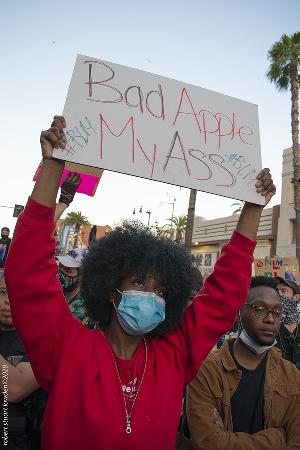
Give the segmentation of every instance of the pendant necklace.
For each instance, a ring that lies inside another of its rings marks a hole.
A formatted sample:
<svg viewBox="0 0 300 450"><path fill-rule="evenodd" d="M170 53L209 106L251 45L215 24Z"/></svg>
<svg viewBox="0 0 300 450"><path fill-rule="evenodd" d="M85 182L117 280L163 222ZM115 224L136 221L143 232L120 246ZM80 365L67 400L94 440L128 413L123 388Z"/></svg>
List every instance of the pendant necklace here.
<svg viewBox="0 0 300 450"><path fill-rule="evenodd" d="M145 349L145 360L143 372L136 394L134 398L129 412L127 409L125 395L122 388L122 383L120 375L115 357L111 347L111 351L115 365L119 381L121 391L124 403L124 406L126 418L126 430L125 430L127 434L130 434L132 430L131 424L131 420L134 407L141 388L144 378L146 370L148 358L148 349L147 344L145 338L143 338L144 345Z"/></svg>

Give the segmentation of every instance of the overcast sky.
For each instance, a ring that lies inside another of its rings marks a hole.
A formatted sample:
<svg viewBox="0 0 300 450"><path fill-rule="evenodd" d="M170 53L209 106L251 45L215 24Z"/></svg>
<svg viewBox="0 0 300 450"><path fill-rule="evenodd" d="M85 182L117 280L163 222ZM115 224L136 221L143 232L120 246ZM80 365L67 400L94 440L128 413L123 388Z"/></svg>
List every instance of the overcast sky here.
<svg viewBox="0 0 300 450"><path fill-rule="evenodd" d="M284 33L290 34L299 30L300 4L298 0L276 1L240 0L207 2L203 1L120 1L106 2L91 0L85 3L77 1L19 1L2 4L0 20L1 48L0 92L1 138L1 176L0 205L24 204L33 187L32 177L40 159L39 135L41 130L48 127L53 115L62 112L75 60L78 53L148 71L213 90L257 104L259 111L263 165L271 168L279 190L272 204L280 204L281 164L283 149L291 146L290 118L290 94L277 92L265 77L268 66L267 53L272 44ZM92 223L112 226L124 218L131 218L134 207L152 211L151 222L159 221L162 226L171 215L172 205L163 202L172 202L175 196L175 215L186 214L189 190L105 171L94 199L78 194L70 209L82 211ZM198 192L196 214L208 218L214 218L232 214L232 200ZM0 208L0 226L15 227L11 209ZM144 213L136 216L146 223L148 216Z"/></svg>

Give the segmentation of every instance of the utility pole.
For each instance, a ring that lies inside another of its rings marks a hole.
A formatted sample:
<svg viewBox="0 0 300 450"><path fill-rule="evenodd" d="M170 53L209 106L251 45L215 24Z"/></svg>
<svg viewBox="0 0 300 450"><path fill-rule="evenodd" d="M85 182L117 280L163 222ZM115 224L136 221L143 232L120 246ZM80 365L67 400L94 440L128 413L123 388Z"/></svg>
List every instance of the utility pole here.
<svg viewBox="0 0 300 450"><path fill-rule="evenodd" d="M145 212L147 213L145 214L148 214L148 222L147 227L149 228L150 221L151 211L149 210Z"/></svg>
<svg viewBox="0 0 300 450"><path fill-rule="evenodd" d="M168 204L172 205L172 211L171 220L170 233L170 237L172 240L173 236L173 226L174 210L175 206L176 198L172 196L167 193L166 194L167 196L172 198L174 200L171 202L161 202L160 205L164 204Z"/></svg>
<svg viewBox="0 0 300 450"><path fill-rule="evenodd" d="M188 209L187 220L185 236L185 245L186 251L190 254L191 254L192 246L192 238L194 225L195 211L196 200L197 194L197 190L193 189L190 190L189 204Z"/></svg>
<svg viewBox="0 0 300 450"><path fill-rule="evenodd" d="M147 226L149 229L150 222L150 218L152 213L150 209L144 213L148 214L148 222ZM138 213L141 214L143 213L143 206L140 206ZM137 210L139 209L135 207L132 213L134 215L136 214L136 210Z"/></svg>

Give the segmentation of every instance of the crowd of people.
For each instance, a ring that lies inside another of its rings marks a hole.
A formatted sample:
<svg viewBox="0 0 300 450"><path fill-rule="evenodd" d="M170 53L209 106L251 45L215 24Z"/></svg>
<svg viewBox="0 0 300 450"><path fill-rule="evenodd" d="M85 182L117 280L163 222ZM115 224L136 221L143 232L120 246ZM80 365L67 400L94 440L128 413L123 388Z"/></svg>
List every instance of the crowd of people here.
<svg viewBox="0 0 300 450"><path fill-rule="evenodd" d="M192 266L191 258L181 246L135 222L125 222L100 239L91 238L88 250L74 249L63 256L54 225L72 201L81 180L79 174L70 174L62 185L60 195L56 204L64 163L52 157L53 148L66 146L64 117L55 116L51 127L41 133L42 169L24 211L19 218L11 242L7 227L1 229L0 252L0 357L2 367L8 369L8 426L3 429L3 448L25 450L103 450L197 449L201 450L300 449L300 337L298 333L300 318L300 289L295 282L281 278L251 277L256 236L263 207L246 202L230 241L225 245L212 273L204 282L198 269ZM268 203L276 191L268 168L257 176L255 187ZM236 333L227 338L234 325Z"/></svg>

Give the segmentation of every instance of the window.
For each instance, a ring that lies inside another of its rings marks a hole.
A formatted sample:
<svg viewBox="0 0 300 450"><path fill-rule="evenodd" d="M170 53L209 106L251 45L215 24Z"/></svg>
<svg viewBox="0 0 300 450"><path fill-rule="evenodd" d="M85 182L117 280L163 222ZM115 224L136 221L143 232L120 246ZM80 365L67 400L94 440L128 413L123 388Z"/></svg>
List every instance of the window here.
<svg viewBox="0 0 300 450"><path fill-rule="evenodd" d="M212 254L205 254L204 265L206 267L210 267L212 264Z"/></svg>
<svg viewBox="0 0 300 450"><path fill-rule="evenodd" d="M199 267L203 265L203 254L199 253L200 254L196 254L192 255L193 264L197 267Z"/></svg>
<svg viewBox="0 0 300 450"><path fill-rule="evenodd" d="M198 267L203 265L203 254L198 254L196 257L196 264Z"/></svg>

